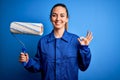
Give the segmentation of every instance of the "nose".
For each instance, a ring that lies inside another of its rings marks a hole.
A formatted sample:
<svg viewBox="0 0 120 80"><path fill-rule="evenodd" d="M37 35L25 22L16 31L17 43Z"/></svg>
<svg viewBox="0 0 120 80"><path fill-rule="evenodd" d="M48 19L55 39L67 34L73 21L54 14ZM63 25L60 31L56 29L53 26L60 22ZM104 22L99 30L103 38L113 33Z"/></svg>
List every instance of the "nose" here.
<svg viewBox="0 0 120 80"><path fill-rule="evenodd" d="M57 16L56 20L60 20L60 16Z"/></svg>

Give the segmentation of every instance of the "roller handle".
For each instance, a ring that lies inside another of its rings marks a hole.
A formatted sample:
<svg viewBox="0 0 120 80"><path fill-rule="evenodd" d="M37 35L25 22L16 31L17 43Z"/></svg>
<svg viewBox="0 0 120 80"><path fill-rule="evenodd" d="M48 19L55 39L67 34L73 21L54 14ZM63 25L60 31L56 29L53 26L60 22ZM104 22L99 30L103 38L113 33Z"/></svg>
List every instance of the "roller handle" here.
<svg viewBox="0 0 120 80"><path fill-rule="evenodd" d="M26 48L24 47L22 47L22 52L25 53L26 52Z"/></svg>
<svg viewBox="0 0 120 80"><path fill-rule="evenodd" d="M25 53L26 53L26 48L24 47L22 47L22 52ZM23 66L26 66L26 62L22 62Z"/></svg>

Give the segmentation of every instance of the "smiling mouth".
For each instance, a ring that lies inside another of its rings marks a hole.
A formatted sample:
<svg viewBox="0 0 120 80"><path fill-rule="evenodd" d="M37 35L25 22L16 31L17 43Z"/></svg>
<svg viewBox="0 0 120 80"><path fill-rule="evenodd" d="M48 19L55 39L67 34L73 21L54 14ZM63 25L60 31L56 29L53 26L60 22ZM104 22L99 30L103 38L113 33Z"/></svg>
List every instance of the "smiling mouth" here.
<svg viewBox="0 0 120 80"><path fill-rule="evenodd" d="M60 25L62 23L60 22L55 22L56 25Z"/></svg>
<svg viewBox="0 0 120 80"><path fill-rule="evenodd" d="M55 23L56 25L60 25L62 23Z"/></svg>

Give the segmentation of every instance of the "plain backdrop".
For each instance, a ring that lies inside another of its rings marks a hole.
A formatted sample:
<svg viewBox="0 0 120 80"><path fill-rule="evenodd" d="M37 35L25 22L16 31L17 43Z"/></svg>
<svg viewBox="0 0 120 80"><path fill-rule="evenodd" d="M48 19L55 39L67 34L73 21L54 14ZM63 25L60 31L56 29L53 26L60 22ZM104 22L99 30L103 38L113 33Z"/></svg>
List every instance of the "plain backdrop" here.
<svg viewBox="0 0 120 80"><path fill-rule="evenodd" d="M68 31L72 33L76 34L80 36L85 36L87 31L88 30L92 31L94 37L92 41L89 46L91 50L92 54L92 57L90 65L88 69L84 72L83 72L79 70L79 80L120 80L120 46L119 48L120 42L120 12L120 1L118 0L0 0L0 80L40 80L41 76L40 77L40 73L31 73L24 69L24 67L20 64L18 60L20 52L21 52L21 46L15 38L11 35L10 30L10 23L14 21L25 22L39 22L43 24L44 26L44 34L43 36L51 32L52 28L53 28L49 18L51 8L57 3L64 3L68 8L70 17L69 18L69 27ZM22 41L23 41L27 48L27 52L29 53L30 57L34 57L35 54L37 49L37 44L41 36L25 35L15 35Z"/></svg>

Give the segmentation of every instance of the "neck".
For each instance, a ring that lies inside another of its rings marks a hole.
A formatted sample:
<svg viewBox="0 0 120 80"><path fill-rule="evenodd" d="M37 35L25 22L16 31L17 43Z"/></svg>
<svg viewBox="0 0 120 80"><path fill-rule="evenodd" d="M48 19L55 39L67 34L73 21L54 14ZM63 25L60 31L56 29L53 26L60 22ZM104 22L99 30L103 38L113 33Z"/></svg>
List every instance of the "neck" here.
<svg viewBox="0 0 120 80"><path fill-rule="evenodd" d="M64 28L62 29L54 29L54 34L56 38L61 38L62 37L65 30Z"/></svg>

